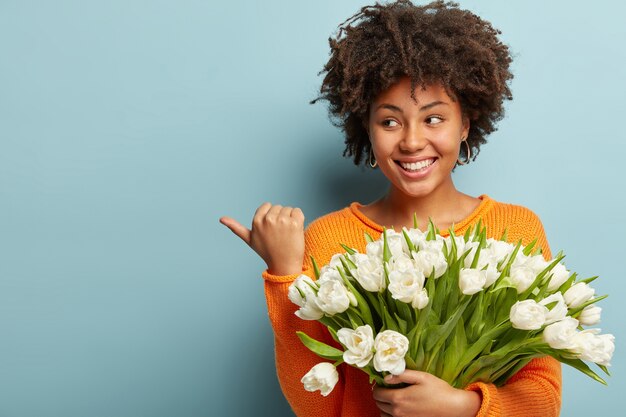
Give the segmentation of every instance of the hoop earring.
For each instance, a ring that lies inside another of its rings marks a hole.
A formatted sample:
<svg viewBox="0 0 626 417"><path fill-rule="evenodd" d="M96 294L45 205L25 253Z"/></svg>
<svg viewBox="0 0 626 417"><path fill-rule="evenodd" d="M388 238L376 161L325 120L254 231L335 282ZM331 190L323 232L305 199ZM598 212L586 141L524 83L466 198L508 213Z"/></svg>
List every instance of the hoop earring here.
<svg viewBox="0 0 626 417"><path fill-rule="evenodd" d="M370 148L369 153L369 166L373 169L377 167L377 162L375 158L374 159L373 154ZM373 159L373 163L372 161Z"/></svg>
<svg viewBox="0 0 626 417"><path fill-rule="evenodd" d="M464 142L466 145L467 150L466 153L466 157L464 161L463 161L459 158L457 158L457 164L460 165L465 165L469 163L471 159L471 149L467 141L467 138L465 138L461 141Z"/></svg>

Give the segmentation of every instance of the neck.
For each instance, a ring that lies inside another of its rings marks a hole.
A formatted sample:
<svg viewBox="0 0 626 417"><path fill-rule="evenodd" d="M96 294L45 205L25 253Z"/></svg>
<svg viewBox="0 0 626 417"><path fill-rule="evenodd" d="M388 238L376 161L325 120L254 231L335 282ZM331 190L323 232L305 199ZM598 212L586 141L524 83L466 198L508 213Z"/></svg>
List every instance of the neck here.
<svg viewBox="0 0 626 417"><path fill-rule="evenodd" d="M423 197L417 197L409 196L392 187L379 203L382 210L385 214L385 226L392 226L397 230L404 226L413 228L413 220L415 214L420 230L426 230L430 218L441 231L449 228L453 223L461 221L464 215L463 200L466 196L455 188L451 180L447 187L440 187Z"/></svg>

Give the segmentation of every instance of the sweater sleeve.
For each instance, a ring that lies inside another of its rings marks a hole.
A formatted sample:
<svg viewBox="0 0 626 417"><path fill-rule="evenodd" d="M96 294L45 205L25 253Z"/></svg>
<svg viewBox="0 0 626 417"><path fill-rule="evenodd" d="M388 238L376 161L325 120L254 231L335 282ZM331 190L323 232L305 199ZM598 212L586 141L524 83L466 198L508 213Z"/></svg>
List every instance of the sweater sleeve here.
<svg viewBox="0 0 626 417"><path fill-rule="evenodd" d="M476 417L498 417L502 416L513 417L557 417L560 411L561 403L561 364L554 358L547 356L534 359L506 382L503 386L498 388L493 384L478 382L470 384L466 389L479 392L482 397L482 405ZM531 233L522 233L523 244L528 244L530 240L537 238L537 243L542 250L542 254L546 260L551 259L551 253L542 224L537 216L528 210L527 213L529 217L523 226Z"/></svg>
<svg viewBox="0 0 626 417"><path fill-rule="evenodd" d="M333 390L327 397L323 397L319 392L305 392L301 379L314 365L325 360L320 358L305 347L297 336L296 331L302 331L313 338L331 345L336 345L326 328L317 321L309 321L300 319L294 314L298 307L288 300L288 290L291 283L296 279L299 274L284 276L278 276L270 274L265 270L262 275L265 281L265 292L269 317L274 332L275 358L278 379L282 390L292 409L297 416L302 417L327 416L332 417L340 415L343 392L343 379L340 375L339 381ZM305 233L305 258L302 273L314 279L314 274L310 256L313 256L318 263L324 258L319 255L323 248L323 244L318 237L320 233L311 233L311 228L315 228L315 224L310 224ZM337 369L341 374L341 366Z"/></svg>

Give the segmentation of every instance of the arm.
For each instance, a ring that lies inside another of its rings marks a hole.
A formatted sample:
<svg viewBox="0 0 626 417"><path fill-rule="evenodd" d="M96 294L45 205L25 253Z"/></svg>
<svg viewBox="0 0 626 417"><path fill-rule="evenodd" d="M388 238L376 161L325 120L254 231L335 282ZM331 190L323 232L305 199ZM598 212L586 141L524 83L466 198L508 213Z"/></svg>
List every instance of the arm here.
<svg viewBox="0 0 626 417"><path fill-rule="evenodd" d="M219 220L254 250L266 262L268 269L263 274L269 317L274 331L277 374L282 390L297 416L338 416L341 408L343 386L340 381L326 398L317 393L305 392L301 379L315 364L324 361L308 350L300 341L296 334L297 330L303 331L311 337L329 344L334 343L326 329L316 321L306 321L298 318L294 313L297 307L288 300L288 290L291 283L302 273L314 277L313 270L309 255L315 256L318 262L325 261L318 251L324 247L323 242L319 244L315 242L314 235L320 237L319 233L312 234L307 229L306 238L303 230L304 216L300 210L265 203L258 208L253 220L251 231L230 217L224 217Z"/></svg>
<svg viewBox="0 0 626 417"><path fill-rule="evenodd" d="M294 315L297 306L291 303L287 296L289 285L299 274L280 276L272 275L266 271L262 274L265 281L265 291L269 316L274 332L276 369L281 388L290 405L297 416L306 417L329 416L339 416L343 394L343 377L339 377L339 382L328 396L324 397L318 392L306 392L300 379L316 364L325 360L318 357L306 348L296 335L296 331L302 331L313 338L331 345L335 344L326 329L316 321L305 321ZM313 270L308 258L301 273L314 277ZM307 259L309 253L315 255L315 248L311 248L309 239L307 238ZM341 373L341 367L337 370Z"/></svg>

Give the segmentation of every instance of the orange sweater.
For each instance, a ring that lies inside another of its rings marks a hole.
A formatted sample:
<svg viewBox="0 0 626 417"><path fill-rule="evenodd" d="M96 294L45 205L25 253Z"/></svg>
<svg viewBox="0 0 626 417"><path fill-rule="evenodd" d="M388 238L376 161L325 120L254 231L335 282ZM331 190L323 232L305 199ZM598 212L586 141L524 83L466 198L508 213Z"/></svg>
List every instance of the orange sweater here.
<svg viewBox="0 0 626 417"><path fill-rule="evenodd" d="M264 271L265 289L269 316L275 335L276 368L281 388L297 416L304 417L368 417L381 415L372 397L367 375L363 372L345 364L339 365L340 378L332 393L326 397L305 391L300 379L314 364L324 361L308 350L295 335L297 330L303 331L313 338L336 346L325 327L316 321L300 320L294 313L297 307L287 299L288 287L298 275L276 276ZM561 402L561 372L560 363L551 357L541 357L533 360L516 374L502 387L480 382L472 384L465 389L479 391L483 397L478 417L514 416L525 417L538 416L545 417L558 416ZM320 267L329 262L332 255L344 251L339 244L343 243L360 251L365 252L364 232L368 232L373 238L378 238L384 229L366 217L359 211L360 203L353 203L348 207L326 215L312 222L305 231L306 255L302 273L314 277L309 255L313 256ZM485 195L480 195L481 202L471 215L455 226L455 234L462 235L468 227L482 218L489 237L500 238L506 227L509 242L516 242L521 238L524 246L536 237L546 259L551 258L543 227L538 217L531 211L523 207L497 202Z"/></svg>

